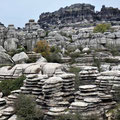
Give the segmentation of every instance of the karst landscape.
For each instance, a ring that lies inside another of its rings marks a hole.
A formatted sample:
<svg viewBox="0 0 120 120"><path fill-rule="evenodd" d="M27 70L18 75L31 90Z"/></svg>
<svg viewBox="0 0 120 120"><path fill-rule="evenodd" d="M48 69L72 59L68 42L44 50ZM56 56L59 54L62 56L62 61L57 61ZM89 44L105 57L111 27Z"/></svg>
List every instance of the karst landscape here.
<svg viewBox="0 0 120 120"><path fill-rule="evenodd" d="M103 5L100 11L95 11L95 6L88 4L81 4L77 3L58 10L53 12L42 13L37 21L33 19L28 20L28 21L23 28L16 28L13 24L9 24L7 28L4 23L0 23L0 120L120 120L120 9L111 7L107 7Z"/></svg>

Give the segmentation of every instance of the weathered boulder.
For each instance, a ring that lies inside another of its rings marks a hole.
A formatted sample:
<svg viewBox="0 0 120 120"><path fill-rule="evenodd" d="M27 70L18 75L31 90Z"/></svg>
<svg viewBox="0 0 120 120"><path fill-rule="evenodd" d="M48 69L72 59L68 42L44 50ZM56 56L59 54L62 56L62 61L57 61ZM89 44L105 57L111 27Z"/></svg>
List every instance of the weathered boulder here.
<svg viewBox="0 0 120 120"><path fill-rule="evenodd" d="M36 63L41 62L47 62L47 60L43 57L41 56L37 61Z"/></svg>
<svg viewBox="0 0 120 120"><path fill-rule="evenodd" d="M75 53L79 53L82 52L78 49L77 49L73 52Z"/></svg>
<svg viewBox="0 0 120 120"><path fill-rule="evenodd" d="M0 48L0 52L6 52L6 51L1 45Z"/></svg>
<svg viewBox="0 0 120 120"><path fill-rule="evenodd" d="M82 50L82 51L86 53L86 51L87 53L90 49L87 47Z"/></svg>
<svg viewBox="0 0 120 120"><path fill-rule="evenodd" d="M26 62L24 61L29 59L28 55L24 52L20 52L22 53L15 54L12 58L16 63L19 63Z"/></svg>
<svg viewBox="0 0 120 120"><path fill-rule="evenodd" d="M0 64L4 64L2 65L9 64L13 64L14 62L11 57L10 55L9 57L9 55L5 53L0 51Z"/></svg>
<svg viewBox="0 0 120 120"><path fill-rule="evenodd" d="M16 50L17 49L17 45L19 41L17 38L11 38L7 39L4 43L4 48L8 51Z"/></svg>
<svg viewBox="0 0 120 120"><path fill-rule="evenodd" d="M51 76L57 71L55 70L62 69L62 65L57 63L47 63L47 64L43 66L43 74L48 74L46 75Z"/></svg>
<svg viewBox="0 0 120 120"><path fill-rule="evenodd" d="M15 115L14 115L7 120L17 120L17 116Z"/></svg>

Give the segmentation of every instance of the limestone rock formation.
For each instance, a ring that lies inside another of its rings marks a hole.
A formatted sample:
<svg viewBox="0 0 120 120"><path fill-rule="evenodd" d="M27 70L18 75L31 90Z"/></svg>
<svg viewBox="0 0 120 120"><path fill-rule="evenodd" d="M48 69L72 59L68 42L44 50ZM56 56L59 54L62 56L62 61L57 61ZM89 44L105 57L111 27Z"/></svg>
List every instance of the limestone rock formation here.
<svg viewBox="0 0 120 120"><path fill-rule="evenodd" d="M99 72L98 71L97 67L85 66L84 65L81 69L81 71L79 73L79 78L81 85L94 84L95 84L95 82L97 78Z"/></svg>
<svg viewBox="0 0 120 120"><path fill-rule="evenodd" d="M44 13L40 15L38 22L38 24L42 26L43 28L48 27L49 24L57 25L62 24L72 23L79 22L85 20L91 21L94 20L94 16L95 14L94 9L95 7L89 4L75 4L68 7L62 8L59 9L59 10L52 13Z"/></svg>
<svg viewBox="0 0 120 120"><path fill-rule="evenodd" d="M103 5L100 12L98 14L99 19L105 21L115 21L113 20L117 21L120 21L120 10L117 8L110 7L106 7Z"/></svg>
<svg viewBox="0 0 120 120"><path fill-rule="evenodd" d="M94 8L96 8L92 5L88 4L73 4L75 5L68 6L64 8L61 8L57 11L51 13L47 12L48 13L42 13L39 18L38 23L42 28L48 28L50 24L51 25L59 25L63 24L63 25L67 24L67 25L72 23L83 22L85 22L83 23L90 21L88 22L95 21L120 21L120 10L117 8L109 7L105 7L103 4L101 11L97 12L95 12Z"/></svg>
<svg viewBox="0 0 120 120"><path fill-rule="evenodd" d="M6 51L1 45L0 48L0 52L6 52Z"/></svg>
<svg viewBox="0 0 120 120"><path fill-rule="evenodd" d="M10 51L18 49L17 48L18 39L14 38L10 38L8 39L4 42L4 46L7 51Z"/></svg>
<svg viewBox="0 0 120 120"><path fill-rule="evenodd" d="M20 52L22 53L15 54L12 58L15 62L15 63L19 63L26 62L24 61L29 59L29 58L25 52Z"/></svg>
<svg viewBox="0 0 120 120"><path fill-rule="evenodd" d="M14 62L11 57L11 55L10 57L7 53L1 52L0 53L0 64L6 65L5 64L7 65L12 64L14 64Z"/></svg>

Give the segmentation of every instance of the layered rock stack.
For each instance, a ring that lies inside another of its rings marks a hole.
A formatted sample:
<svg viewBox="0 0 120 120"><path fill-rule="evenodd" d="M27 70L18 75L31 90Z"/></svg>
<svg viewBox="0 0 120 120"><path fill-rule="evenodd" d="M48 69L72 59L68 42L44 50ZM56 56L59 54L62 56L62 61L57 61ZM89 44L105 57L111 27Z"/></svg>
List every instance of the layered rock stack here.
<svg viewBox="0 0 120 120"><path fill-rule="evenodd" d="M63 83L62 92L64 93L63 96L64 100L71 102L74 101L74 95L75 89L74 85L75 81L75 75L73 74L68 73L64 73L64 74L58 76L61 77L63 79Z"/></svg>
<svg viewBox="0 0 120 120"><path fill-rule="evenodd" d="M0 120L8 120L8 118L10 118L14 113L14 108L10 106L8 106L7 101L5 98L2 98L3 94L1 92L0 94Z"/></svg>
<svg viewBox="0 0 120 120"><path fill-rule="evenodd" d="M69 105L69 102L68 102L63 99L63 95L64 93L62 91L63 82L62 78L58 77L52 77L50 78L44 82L43 90L43 94L44 102L43 100L44 104L44 109L46 106L46 109L48 109L47 115L50 116L54 116L58 115L63 114L64 111L65 113L65 108L66 110Z"/></svg>
<svg viewBox="0 0 120 120"><path fill-rule="evenodd" d="M14 108L12 107L6 107L6 108L0 111L1 112L3 113L1 114L0 115L0 120L8 120L14 113Z"/></svg>
<svg viewBox="0 0 120 120"><path fill-rule="evenodd" d="M102 115L102 111L103 111L100 107L100 105L101 99L99 98L97 89L96 85L85 85L83 86L79 86L79 90L80 91L76 92L75 97L75 102L71 103L70 107L68 108L70 108L70 112L74 113L78 111L82 113L81 114L84 116L95 115Z"/></svg>
<svg viewBox="0 0 120 120"><path fill-rule="evenodd" d="M28 94L37 95L41 95L42 93L42 88L40 87L42 87L40 83L39 83L42 79L47 78L47 75L43 75L39 74L40 75L32 74L34 75L31 74L30 76L29 74L24 82L24 86L22 87L21 88L21 93Z"/></svg>
<svg viewBox="0 0 120 120"><path fill-rule="evenodd" d="M30 19L28 23L25 24L25 30L29 31L27 32L35 31L41 28L40 27L37 23L36 23L34 19Z"/></svg>
<svg viewBox="0 0 120 120"><path fill-rule="evenodd" d="M83 67L82 68L82 69L79 73L80 84L81 83L83 85L91 84L95 84L95 81L97 77L99 72L98 71L97 67L87 66Z"/></svg>
<svg viewBox="0 0 120 120"><path fill-rule="evenodd" d="M101 75L97 77L96 84L101 88L100 91L102 88L103 91L109 93L113 92L114 89L118 87L120 87L120 71L105 71L107 72L103 72L100 74Z"/></svg>
<svg viewBox="0 0 120 120"><path fill-rule="evenodd" d="M16 99L17 99L17 95L13 94L12 94L8 96L7 99L7 105L13 106Z"/></svg>
<svg viewBox="0 0 120 120"><path fill-rule="evenodd" d="M99 91L101 91L106 94L113 94L114 95L120 88L120 71L104 71L106 72L102 72L100 75L100 76L97 77L96 84L99 88Z"/></svg>
<svg viewBox="0 0 120 120"><path fill-rule="evenodd" d="M93 59L93 55L89 54L84 53L86 54L82 54L77 58L75 59L76 63L77 63L81 66L87 66L85 65L89 66L93 65L93 61L94 63ZM82 38L83 37L79 38L82 39ZM83 43L82 42L82 44L83 44Z"/></svg>
<svg viewBox="0 0 120 120"><path fill-rule="evenodd" d="M58 101L59 103L62 99L63 92L62 94L61 90L62 92L62 79L59 77L52 77L50 78L44 82L43 91L44 96L46 105L48 108L53 107L57 107L58 105Z"/></svg>
<svg viewBox="0 0 120 120"><path fill-rule="evenodd" d="M102 119L102 118L104 114L104 112L108 111L110 108L114 107L116 102L113 101L113 96L109 94L105 94L101 92L99 92L99 88L95 85L82 85L84 86L79 86L79 92L78 90L75 94L75 102L71 103L70 107L69 108L71 113L73 113L80 112L83 117L89 116L93 115L98 116Z"/></svg>
<svg viewBox="0 0 120 120"><path fill-rule="evenodd" d="M37 98L36 101L38 105L40 105L41 108L44 108L44 98L43 94L44 96L43 91L44 82L48 79L47 76L45 77L44 78L39 81L41 82L38 82L38 88L40 93Z"/></svg>

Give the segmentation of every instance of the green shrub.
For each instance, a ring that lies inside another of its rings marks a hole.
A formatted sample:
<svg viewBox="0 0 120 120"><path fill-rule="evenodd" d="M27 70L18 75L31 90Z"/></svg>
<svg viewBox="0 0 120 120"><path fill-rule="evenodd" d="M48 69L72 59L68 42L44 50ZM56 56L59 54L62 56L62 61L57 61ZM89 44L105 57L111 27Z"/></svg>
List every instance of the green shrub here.
<svg viewBox="0 0 120 120"><path fill-rule="evenodd" d="M101 72L101 63L100 59L99 59L94 56L93 57L93 66L97 67L99 72Z"/></svg>
<svg viewBox="0 0 120 120"><path fill-rule="evenodd" d="M99 120L99 117L96 115L90 115L92 116L87 116L88 120Z"/></svg>
<svg viewBox="0 0 120 120"><path fill-rule="evenodd" d="M116 59L106 58L103 60L107 63L119 63L120 61L119 59Z"/></svg>
<svg viewBox="0 0 120 120"><path fill-rule="evenodd" d="M111 29L111 25L109 24L99 24L94 28L93 32L95 33L99 33L98 32L102 33L106 32Z"/></svg>
<svg viewBox="0 0 120 120"><path fill-rule="evenodd" d="M118 51L116 46L116 48L114 47L112 47L109 49L112 55L115 56L119 56L120 55L119 50Z"/></svg>
<svg viewBox="0 0 120 120"><path fill-rule="evenodd" d="M77 113L73 114L65 114L60 116L55 120L83 120L81 115L79 114L81 113Z"/></svg>
<svg viewBox="0 0 120 120"><path fill-rule="evenodd" d="M46 31L45 36L48 37L49 31Z"/></svg>
<svg viewBox="0 0 120 120"><path fill-rule="evenodd" d="M68 46L67 49L67 54L70 55L70 53L75 51L77 49L74 47Z"/></svg>
<svg viewBox="0 0 120 120"><path fill-rule="evenodd" d="M114 88L115 92L113 94L115 102L116 101L118 101L116 102L120 104L120 87L116 87Z"/></svg>
<svg viewBox="0 0 120 120"><path fill-rule="evenodd" d="M50 55L46 57L47 61L50 62L57 63L61 63L62 62L61 57L59 54L55 53L51 53Z"/></svg>
<svg viewBox="0 0 120 120"><path fill-rule="evenodd" d="M76 53L78 52L75 53L71 53L70 56L72 58L76 58L80 57L80 53Z"/></svg>
<svg viewBox="0 0 120 120"><path fill-rule="evenodd" d="M53 53L57 53L61 52L60 48L56 46L52 46L50 49L50 52Z"/></svg>
<svg viewBox="0 0 120 120"><path fill-rule="evenodd" d="M58 117L59 118L55 120L99 120L99 117L97 115L93 115L84 117L78 112L74 114L65 114Z"/></svg>
<svg viewBox="0 0 120 120"><path fill-rule="evenodd" d="M24 81L26 77L24 76L22 76L14 80L4 80L1 82L0 83L0 91L3 92L4 96L6 96L10 94L11 92L11 91L19 89L22 85L23 87L23 81Z"/></svg>
<svg viewBox="0 0 120 120"><path fill-rule="evenodd" d="M19 53L22 52L26 52L26 49L20 46L19 45L18 49L14 50L8 52L9 55L13 57L14 55Z"/></svg>
<svg viewBox="0 0 120 120"><path fill-rule="evenodd" d="M59 63L61 63L62 62L60 53L61 51L59 47L52 46L50 49L50 53L46 58L48 62Z"/></svg>
<svg viewBox="0 0 120 120"><path fill-rule="evenodd" d="M29 58L27 61L26 59L26 63L34 63L38 60L36 59L38 58L33 57Z"/></svg>
<svg viewBox="0 0 120 120"><path fill-rule="evenodd" d="M19 95L16 101L15 102L14 106L17 117L17 120L43 120L44 115L42 111L40 110L41 109L36 107L35 98L27 95Z"/></svg>
<svg viewBox="0 0 120 120"><path fill-rule="evenodd" d="M79 90L79 86L81 85L79 77L79 72L82 70L80 68L74 67L70 67L69 72L75 74L75 89L76 91Z"/></svg>
<svg viewBox="0 0 120 120"><path fill-rule="evenodd" d="M82 45L78 45L78 48L81 52L83 49Z"/></svg>
<svg viewBox="0 0 120 120"><path fill-rule="evenodd" d="M71 43L75 42L70 38L69 42Z"/></svg>

